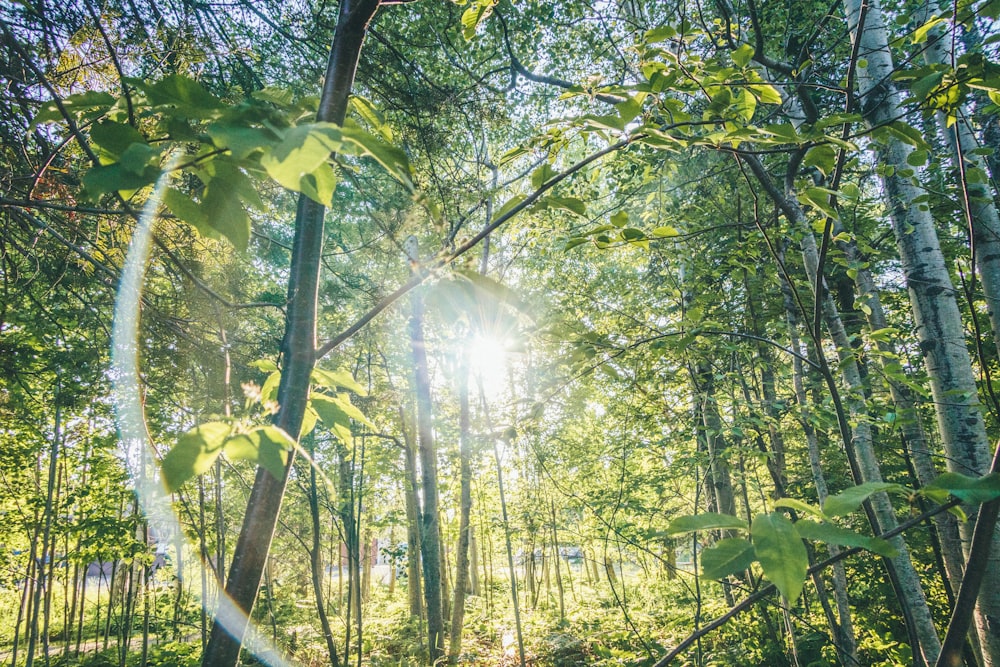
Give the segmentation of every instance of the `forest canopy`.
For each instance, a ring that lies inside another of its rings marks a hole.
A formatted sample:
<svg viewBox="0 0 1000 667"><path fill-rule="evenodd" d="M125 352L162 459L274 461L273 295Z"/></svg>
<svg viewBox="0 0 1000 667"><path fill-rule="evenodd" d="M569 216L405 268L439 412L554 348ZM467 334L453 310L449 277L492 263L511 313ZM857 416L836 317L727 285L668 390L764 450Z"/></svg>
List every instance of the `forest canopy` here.
<svg viewBox="0 0 1000 667"><path fill-rule="evenodd" d="M1000 199L1000 1L890 2L407 0L285 1L41 0L0 5L0 663L19 665L553 665L899 665L1000 667Z"/></svg>

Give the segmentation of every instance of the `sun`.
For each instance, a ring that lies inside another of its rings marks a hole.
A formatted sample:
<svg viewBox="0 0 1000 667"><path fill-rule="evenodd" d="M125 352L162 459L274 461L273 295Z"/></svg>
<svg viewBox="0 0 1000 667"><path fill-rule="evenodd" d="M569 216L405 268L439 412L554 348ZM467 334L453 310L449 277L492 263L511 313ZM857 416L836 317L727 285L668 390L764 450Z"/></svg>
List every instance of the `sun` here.
<svg viewBox="0 0 1000 667"><path fill-rule="evenodd" d="M481 386L487 398L494 398L502 393L508 382L509 356L510 342L498 336L483 333L479 333L472 338L467 349L472 380L477 386Z"/></svg>

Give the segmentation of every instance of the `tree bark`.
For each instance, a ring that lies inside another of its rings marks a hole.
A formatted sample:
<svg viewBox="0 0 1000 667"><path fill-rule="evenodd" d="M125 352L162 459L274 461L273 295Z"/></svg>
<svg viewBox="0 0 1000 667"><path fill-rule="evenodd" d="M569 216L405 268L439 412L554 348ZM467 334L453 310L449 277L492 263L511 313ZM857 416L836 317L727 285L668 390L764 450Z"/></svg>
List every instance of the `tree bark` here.
<svg viewBox="0 0 1000 667"><path fill-rule="evenodd" d="M317 611L322 633L327 646L329 659L332 667L339 667L339 660L332 628L328 618L322 584L323 565L322 552L320 511L316 470L314 465L310 465L310 475L308 491L311 525L311 548L309 552L311 572L311 578ZM310 454L315 461L315 440L310 436Z"/></svg>
<svg viewBox="0 0 1000 667"><path fill-rule="evenodd" d="M887 136L878 150L885 194L913 310L921 349L930 381L939 428L949 470L969 475L983 475L990 468L990 452L960 311L930 210L917 201L922 193L908 160L914 148L893 136ZM878 0L871 0L863 10L861 0L845 0L845 10L851 35L858 43L860 60L855 68L862 115L869 126L876 127L888 124L904 116L901 96L892 81L894 66L888 44L888 35ZM986 667L1000 666L1000 630L988 618L1000 618L1000 593L994 585L981 590L976 615L976 625ZM987 581L997 581L1000 575L1000 550L993 549L994 553L984 564ZM961 531L966 552L972 539L971 526L963 525ZM995 279L1000 290L1000 276L990 268L983 287ZM988 248L997 241L995 234L981 233ZM991 266L999 258L994 254L986 257Z"/></svg>
<svg viewBox="0 0 1000 667"><path fill-rule="evenodd" d="M282 345L283 369L278 394L279 411L275 416L274 423L294 438L298 437L309 394L310 376L315 363L317 298L324 229L324 206L300 195L295 225L289 285L285 335ZM285 474L279 480L262 467L258 469L237 543L224 596L220 595L216 619L202 661L203 667L230 667L236 665L242 640L261 581L292 461L290 452ZM330 53L317 120L343 124L360 52L369 22L379 7L379 0L343 0L340 5L337 25Z"/></svg>
<svg viewBox="0 0 1000 667"><path fill-rule="evenodd" d="M400 420L404 438L405 498L405 507L407 519L407 582L410 616L414 618L422 618L424 614L422 599L421 575L422 571L420 557L421 549L417 470L416 460L417 456L416 446L403 417L403 411L400 406Z"/></svg>
<svg viewBox="0 0 1000 667"><path fill-rule="evenodd" d="M831 393L838 406L838 422L855 483L882 481L881 471L875 454L865 398L865 388L853 349L836 307L820 272L819 251L811 228L795 197L779 191L756 156L743 156L742 159L794 227L801 233L800 245L806 272L821 308L821 314L830 336L838 351L840 372L847 389L845 411L826 359L817 355ZM890 541L899 555L884 562L904 616L914 652L925 664L933 665L940 650L940 641L917 573L910 559L908 548L900 536ZM892 530L897 524L894 510L885 492L874 495L866 506L869 522L876 533ZM848 415L853 425L848 424Z"/></svg>
<svg viewBox="0 0 1000 667"><path fill-rule="evenodd" d="M451 619L449 650L449 662L456 663L461 650L461 646L465 611L465 600L469 579L469 551L471 532L471 524L470 520L472 503L471 488L471 452L470 410L467 356L464 351L459 353L458 368L459 427L460 471L460 505L459 538L456 555L456 572L454 588L454 600Z"/></svg>
<svg viewBox="0 0 1000 667"><path fill-rule="evenodd" d="M423 300L420 291L413 294L413 312L410 322L410 333L417 401L417 425L423 497L423 506L421 526L421 549L427 622L429 659L432 664L440 657L444 648L440 538L437 478L437 455L432 426L430 379L423 328Z"/></svg>
<svg viewBox="0 0 1000 667"><path fill-rule="evenodd" d="M801 407L800 420L806 440L810 466L820 506L824 503L829 494L824 471L821 464L819 443L809 412L809 401L805 387L803 361L798 357L793 357L793 385L797 403ZM846 574L843 562L839 561L833 565L832 572L833 587L839 620L835 645L844 665L859 664L857 653L857 642L851 614ZM782 279L782 294L788 324L791 349L797 352L801 350L799 334L799 320L790 285ZM830 544L827 549L832 557L840 552L840 547ZM783 252L778 259L783 262Z"/></svg>

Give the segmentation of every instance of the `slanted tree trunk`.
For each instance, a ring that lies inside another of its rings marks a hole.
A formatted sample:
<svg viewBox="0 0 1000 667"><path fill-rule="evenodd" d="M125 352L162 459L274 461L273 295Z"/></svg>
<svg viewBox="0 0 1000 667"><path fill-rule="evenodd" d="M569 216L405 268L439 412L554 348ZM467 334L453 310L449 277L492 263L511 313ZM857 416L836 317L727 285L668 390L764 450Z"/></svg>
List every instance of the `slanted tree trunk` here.
<svg viewBox="0 0 1000 667"><path fill-rule="evenodd" d="M282 345L283 368L278 393L279 410L273 421L295 439L299 434L309 394L310 376L315 363L317 297L324 231L324 206L300 195L296 219L290 273L285 335ZM288 460L285 474L279 479L262 467L258 469L237 543L224 595L219 596L218 616L202 659L202 667L231 667L236 665L248 620L247 615L252 608L260 585L292 461ZM316 120L343 124L360 52L369 22L378 8L380 0L343 0L340 4L337 23ZM220 615L225 622L217 622Z"/></svg>
<svg viewBox="0 0 1000 667"><path fill-rule="evenodd" d="M896 137L887 136L879 148L879 160L887 168L882 171L882 180L916 324L921 349L930 381L938 424L949 470L969 475L984 475L990 468L990 452L962 320L931 212L917 202L923 191L910 175L914 171L908 160L915 148ZM879 0L872 0L863 7L861 0L845 0L845 11L850 32L858 44L859 62L856 68L860 107L866 123L873 128L887 124L904 116L901 97L891 78L894 68ZM979 594L976 616L977 631L987 667L1000 666L1000 634L993 619L1000 618L1000 590L995 586L986 586ZM996 539L992 555L985 564L987 582L1000 580L1000 540ZM1000 289L1000 276L994 275L994 265L998 260L995 255L987 258L989 268L983 284ZM972 538L972 525L966 524L960 528L966 549ZM996 236L983 229L982 237L988 248L997 241Z"/></svg>
<svg viewBox="0 0 1000 667"><path fill-rule="evenodd" d="M819 252L814 236L803 211L795 198L778 190L757 157L748 155L741 158L791 223L801 234L800 246L807 275L821 309L821 315L839 356L839 367L847 392L842 402L826 359L818 354L818 360L833 398L838 406L838 422L855 483L882 482L881 471L875 454L865 398L865 388L855 355L835 304L820 273ZM919 653L926 664L933 664L940 650L940 642L918 575L911 562L908 549L900 536L889 541L898 552L897 557L883 560L902 610L915 655ZM887 494L881 493L873 496L865 506L869 522L877 533L888 531L897 525L895 513Z"/></svg>
<svg viewBox="0 0 1000 667"><path fill-rule="evenodd" d="M797 356L792 358L793 366L793 384L796 400L800 408L800 422L806 439L810 467L817 492L818 503L822 506L829 494L825 476L821 463L819 441L809 413L809 401L805 387L805 374L802 359ZM857 643L852 621L845 568L842 561L838 561L832 566L834 598L836 602L839 622L836 628L837 634L835 645L844 665L859 664L857 653ZM799 317L790 287L786 281L782 279L782 293L788 326L791 349L798 353L802 349L799 336ZM840 547L836 545L828 545L829 555L834 556L840 553ZM778 259L784 264L783 251Z"/></svg>
<svg viewBox="0 0 1000 667"><path fill-rule="evenodd" d="M962 181L959 185L966 198L963 205L972 234L972 250L983 292L998 354L1000 354L1000 217L988 177L991 171L986 160L977 150L981 148L969 120L971 113L965 104L954 110L954 123L949 127L946 115L939 111L935 116L940 135L950 148L953 162ZM922 49L925 62L929 64L950 66L955 55L951 39L945 31L935 29L930 32L926 45ZM923 22L931 18L931 2L925 2L917 20ZM977 171L976 177L967 179L968 171ZM998 175L994 169L992 175L995 180ZM958 26L952 25L952 30L959 30Z"/></svg>

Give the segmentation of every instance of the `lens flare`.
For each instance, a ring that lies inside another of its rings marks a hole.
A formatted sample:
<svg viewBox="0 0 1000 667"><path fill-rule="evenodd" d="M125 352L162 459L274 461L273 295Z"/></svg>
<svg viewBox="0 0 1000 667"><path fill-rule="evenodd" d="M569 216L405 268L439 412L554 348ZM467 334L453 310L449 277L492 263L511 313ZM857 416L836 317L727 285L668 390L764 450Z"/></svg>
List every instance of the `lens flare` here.
<svg viewBox="0 0 1000 667"><path fill-rule="evenodd" d="M151 526L158 527L168 534L183 535L182 529L172 509L169 496L158 475L148 473L147 462L156 460L146 426L138 368L139 320L142 288L152 241L152 231L158 209L172 172L181 155L175 154L168 159L162 173L144 207L131 240L124 264L115 308L112 335L111 377L113 385L113 397L122 447L141 507ZM233 635L233 630L248 624L245 644L264 664L282 667L290 664L277 649L224 593L222 584L218 582L219 598L214 620Z"/></svg>

